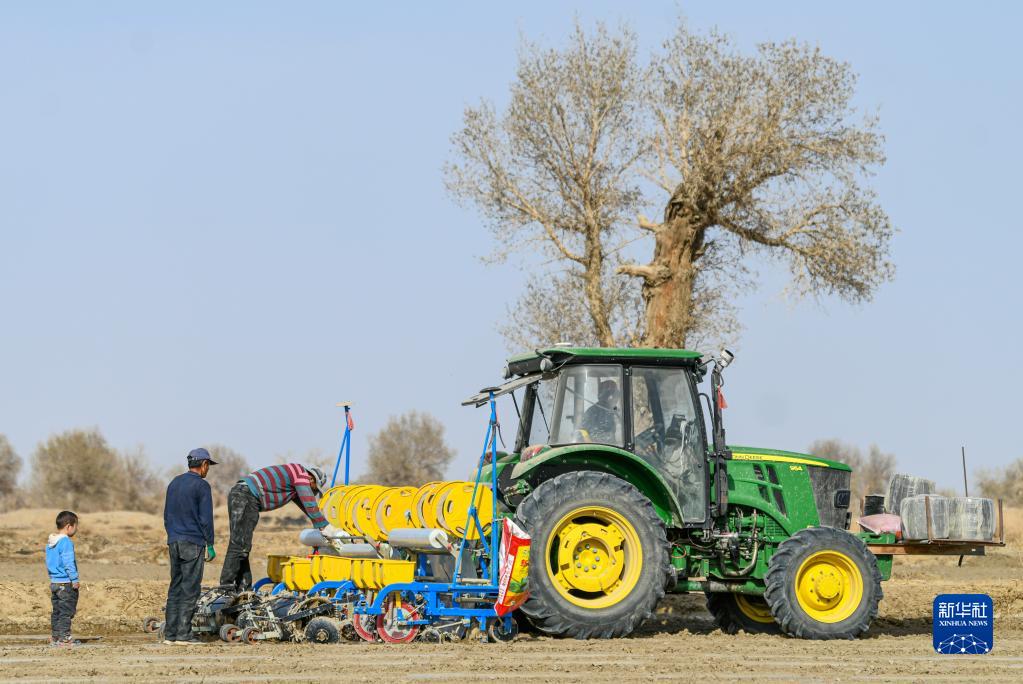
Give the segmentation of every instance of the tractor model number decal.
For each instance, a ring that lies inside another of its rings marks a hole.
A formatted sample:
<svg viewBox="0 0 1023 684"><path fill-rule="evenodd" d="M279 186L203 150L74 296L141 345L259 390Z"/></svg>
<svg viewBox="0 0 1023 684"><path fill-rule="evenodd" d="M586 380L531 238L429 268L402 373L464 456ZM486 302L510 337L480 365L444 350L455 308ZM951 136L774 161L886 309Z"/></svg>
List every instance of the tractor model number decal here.
<svg viewBox="0 0 1023 684"><path fill-rule="evenodd" d="M784 463L808 465L822 467L830 467L827 463L808 459L777 455L767 455L744 453L737 453L733 452L731 460L780 462ZM792 468L794 471L798 468Z"/></svg>

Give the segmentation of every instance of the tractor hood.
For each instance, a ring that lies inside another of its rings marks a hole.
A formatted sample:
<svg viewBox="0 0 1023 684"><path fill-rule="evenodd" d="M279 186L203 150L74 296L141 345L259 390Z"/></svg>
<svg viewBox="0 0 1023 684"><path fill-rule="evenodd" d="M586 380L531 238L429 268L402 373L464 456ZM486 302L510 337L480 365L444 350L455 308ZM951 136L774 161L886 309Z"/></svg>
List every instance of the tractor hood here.
<svg viewBox="0 0 1023 684"><path fill-rule="evenodd" d="M845 471L852 471L849 465L843 463L796 452L741 446L729 446L733 460L777 462L822 467Z"/></svg>

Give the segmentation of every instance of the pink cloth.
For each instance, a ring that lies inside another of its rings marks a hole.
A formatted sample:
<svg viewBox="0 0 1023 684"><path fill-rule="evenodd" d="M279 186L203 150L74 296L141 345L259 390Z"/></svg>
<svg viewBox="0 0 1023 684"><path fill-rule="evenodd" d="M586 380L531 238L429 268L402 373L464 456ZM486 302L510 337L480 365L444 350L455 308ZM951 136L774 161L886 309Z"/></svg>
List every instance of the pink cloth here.
<svg viewBox="0 0 1023 684"><path fill-rule="evenodd" d="M858 520L859 525L864 529L876 534L885 533L893 533L897 534L901 532L901 516L885 513L860 517Z"/></svg>

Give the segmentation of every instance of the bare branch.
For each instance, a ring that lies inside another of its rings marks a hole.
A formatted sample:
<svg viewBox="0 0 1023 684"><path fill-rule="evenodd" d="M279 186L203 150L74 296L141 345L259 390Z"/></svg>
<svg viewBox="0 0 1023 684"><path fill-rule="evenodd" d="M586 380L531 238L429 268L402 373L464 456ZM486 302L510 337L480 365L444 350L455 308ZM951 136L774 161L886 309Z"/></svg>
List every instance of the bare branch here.
<svg viewBox="0 0 1023 684"><path fill-rule="evenodd" d="M653 222L648 219L643 214L638 215L636 225L640 228L655 233L663 229L665 224Z"/></svg>

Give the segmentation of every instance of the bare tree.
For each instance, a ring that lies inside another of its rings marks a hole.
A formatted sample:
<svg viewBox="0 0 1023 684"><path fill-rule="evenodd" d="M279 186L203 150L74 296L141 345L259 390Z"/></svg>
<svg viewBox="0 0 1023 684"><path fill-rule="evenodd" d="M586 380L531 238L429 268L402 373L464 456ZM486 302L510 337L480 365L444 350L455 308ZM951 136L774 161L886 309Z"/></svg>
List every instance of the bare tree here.
<svg viewBox="0 0 1023 684"><path fill-rule="evenodd" d="M896 455L882 452L877 445L871 444L863 463L859 480L862 494L887 494L890 480L895 472L897 462Z"/></svg>
<svg viewBox="0 0 1023 684"><path fill-rule="evenodd" d="M854 506L858 507L862 497L868 494L886 493L889 481L896 468L896 456L882 452L876 445L871 445L866 457L858 447L833 439L815 440L807 450L813 455L845 463L852 468L851 489Z"/></svg>
<svg viewBox="0 0 1023 684"><path fill-rule="evenodd" d="M975 476L981 494L986 497L1004 500L1006 504L1017 505L1023 505L1023 457L1012 462L1005 467L992 470L979 470Z"/></svg>
<svg viewBox="0 0 1023 684"><path fill-rule="evenodd" d="M142 446L138 446L134 450L119 454L119 477L111 478L113 482L118 482L119 486L114 503L120 509L153 512L159 511L164 502L165 482L151 465Z"/></svg>
<svg viewBox="0 0 1023 684"><path fill-rule="evenodd" d="M39 500L48 502L55 507L86 511L111 510L119 507L122 484L119 456L96 428L87 430L74 429L52 436L45 442L38 445L32 456L32 490Z"/></svg>
<svg viewBox="0 0 1023 684"><path fill-rule="evenodd" d="M5 435L0 434L0 497L4 497L13 493L17 487L17 481L22 465L22 461Z"/></svg>
<svg viewBox="0 0 1023 684"><path fill-rule="evenodd" d="M22 461L5 435L0 434L0 506L6 507L12 504L18 493L18 476L22 467Z"/></svg>
<svg viewBox="0 0 1023 684"><path fill-rule="evenodd" d="M391 417L381 430L369 438L369 449L368 456L369 470L359 481L390 486L419 485L432 481L443 479L446 468L456 452L445 443L443 425L431 415L415 411L411 411L396 417Z"/></svg>
<svg viewBox="0 0 1023 684"><path fill-rule="evenodd" d="M613 34L601 25L590 36L579 25L563 51L524 47L508 110L499 117L488 103L466 111L463 129L454 136L456 162L447 167L449 189L460 199L474 203L491 222L500 257L515 249L541 249L559 267L531 282L504 331L507 336L550 341L564 334L605 345L628 343L640 330L645 346L679 347L733 336L739 331L731 296L754 286L751 256L786 262L792 274L791 292L797 296L835 295L853 302L867 301L894 272L888 257L892 226L865 181L884 160L876 117L860 117L852 104L856 78L850 67L796 42L761 44L753 55L742 54L721 34L695 35L683 21L646 68L637 63L634 34L624 28ZM640 282L644 313L638 326L631 297L614 299L622 287L616 273ZM653 249L647 263L625 262L624 244L638 240ZM664 206L659 222L643 217L641 207Z"/></svg>
<svg viewBox="0 0 1023 684"><path fill-rule="evenodd" d="M577 271L570 270L562 274L531 275L528 280L523 294L515 306L508 309L508 322L499 328L512 350L533 349L561 342L569 342L583 346L600 346L601 342L594 327L585 298L585 288ZM616 276L612 267L602 276L602 288L605 294L609 326L614 333L614 345L635 346L642 340L643 312L640 288L637 281Z"/></svg>
<svg viewBox="0 0 1023 684"><path fill-rule="evenodd" d="M638 210L641 197L635 166L644 153L645 140L636 134L640 114L637 97L642 78L636 63L636 37L626 29L612 35L602 24L589 36L577 25L568 47L561 52L525 42L520 50L518 71L508 107L500 116L489 102L465 109L463 129L453 136L456 160L445 167L448 187L457 199L476 205L489 220L498 245L491 258L501 260L513 251L539 252L558 264L550 281L533 281L524 298L523 323L514 333L552 341L562 334L595 340L606 347L621 342L631 331L615 329L615 317L630 317L614 290L625 286L614 272L612 258L622 246L624 222ZM551 318L542 304L572 312L572 328L545 326ZM541 303L531 297L538 294L546 297ZM539 319L529 316L528 310L538 313Z"/></svg>
<svg viewBox="0 0 1023 684"><path fill-rule="evenodd" d="M217 466L211 466L207 478L212 490L214 505L217 506L226 503L227 494L237 481L249 473L251 469L245 457L229 447L219 444L206 447Z"/></svg>
<svg viewBox="0 0 1023 684"><path fill-rule="evenodd" d="M127 510L154 512L162 506L165 483L146 457L143 447L122 453L111 447L97 428L87 429L72 429L52 436L45 442L38 445L32 457L31 492L37 499L49 502L53 505L78 511Z"/></svg>
<svg viewBox="0 0 1023 684"><path fill-rule="evenodd" d="M646 305L647 345L684 347L688 333L699 325L695 315L703 292L716 281L735 285L721 264L740 264L747 254L757 252L788 262L796 295L835 294L852 301L869 300L877 286L894 274L886 255L893 230L871 191L860 183L869 171L884 161L876 117L855 121L852 101L856 78L849 65L825 56L818 49L790 42L761 44L753 56L741 54L721 34L696 35L683 22L656 59L646 95L657 123L651 136L656 162L649 176L669 195L660 224L640 218L639 226L654 236L654 254L648 265L624 265L622 272L641 277Z"/></svg>

